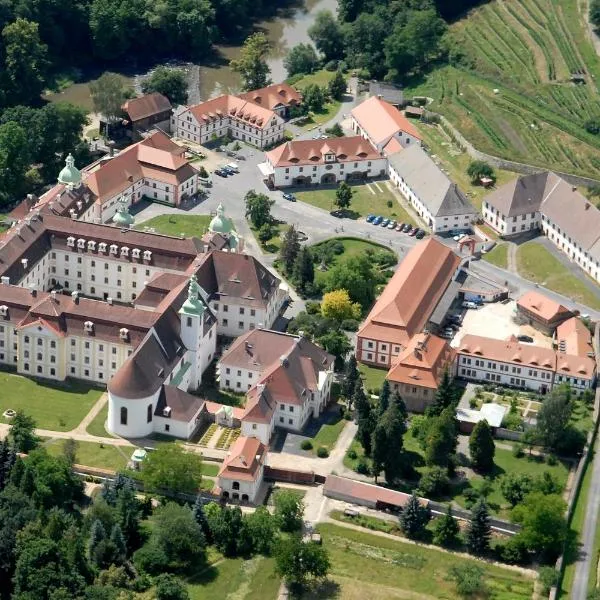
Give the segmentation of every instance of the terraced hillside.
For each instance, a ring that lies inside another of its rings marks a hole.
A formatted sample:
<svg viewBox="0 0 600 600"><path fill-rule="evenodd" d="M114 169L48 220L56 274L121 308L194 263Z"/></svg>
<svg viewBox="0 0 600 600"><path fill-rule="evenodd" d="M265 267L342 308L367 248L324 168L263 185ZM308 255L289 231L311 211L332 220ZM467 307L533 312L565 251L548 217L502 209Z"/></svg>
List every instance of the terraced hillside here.
<svg viewBox="0 0 600 600"><path fill-rule="evenodd" d="M430 73L424 82L408 91L434 98L429 108L445 115L479 150L514 160L593 177L600 178L600 135L593 135L585 130L584 125L589 119L600 118L600 61L586 35L584 16L586 0L490 0L450 27L456 44L465 54L458 67L444 66ZM571 79L575 75L582 78L585 83L574 84Z"/></svg>

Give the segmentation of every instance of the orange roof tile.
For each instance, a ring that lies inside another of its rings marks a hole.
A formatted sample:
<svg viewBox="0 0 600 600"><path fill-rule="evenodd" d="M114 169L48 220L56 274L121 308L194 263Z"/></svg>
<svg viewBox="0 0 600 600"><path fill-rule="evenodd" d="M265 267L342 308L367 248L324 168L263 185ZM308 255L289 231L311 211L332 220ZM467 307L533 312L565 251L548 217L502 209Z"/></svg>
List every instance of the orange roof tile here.
<svg viewBox="0 0 600 600"><path fill-rule="evenodd" d="M128 115L131 121L137 121L153 115L171 110L171 104L167 97L157 92L155 92L128 100L123 104L122 108Z"/></svg>
<svg viewBox="0 0 600 600"><path fill-rule="evenodd" d="M556 341L559 346L559 350L563 351L570 355L585 356L593 352L592 337L590 332L583 322L576 317L572 317L559 325L556 330Z"/></svg>
<svg viewBox="0 0 600 600"><path fill-rule="evenodd" d="M288 106L302 103L302 94L287 83L280 83L265 87L260 89L247 92L239 95L239 97L268 109L272 110L280 106Z"/></svg>
<svg viewBox="0 0 600 600"><path fill-rule="evenodd" d="M257 439L242 436L238 438L231 448L221 467L217 477L253 481L256 479L260 468L263 464L266 456L267 447Z"/></svg>
<svg viewBox="0 0 600 600"><path fill-rule="evenodd" d="M517 306L530 312L536 315L543 320L548 321L552 321L563 315L567 317L572 313L566 307L538 292L532 290L523 295L517 302Z"/></svg>
<svg viewBox="0 0 600 600"><path fill-rule="evenodd" d="M271 120L274 118L281 119L273 111L241 98L231 95L223 95L218 97L191 107L188 109L200 124L208 123L228 115L248 123L260 129L265 129L271 126Z"/></svg>

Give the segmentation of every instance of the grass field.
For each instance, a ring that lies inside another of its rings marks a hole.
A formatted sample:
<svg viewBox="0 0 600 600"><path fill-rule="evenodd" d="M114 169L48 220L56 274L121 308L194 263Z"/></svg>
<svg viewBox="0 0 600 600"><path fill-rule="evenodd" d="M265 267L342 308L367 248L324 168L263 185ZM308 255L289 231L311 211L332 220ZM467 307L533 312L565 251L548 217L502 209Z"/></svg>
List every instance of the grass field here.
<svg viewBox="0 0 600 600"><path fill-rule="evenodd" d="M0 396L0 422L10 423L10 419L6 419L1 416L3 412L9 408L15 410L21 409L35 420L37 427L54 431L69 431L77 426L100 397L104 391L80 382L69 381L59 384L52 383L48 381L36 380L5 372L0 372L0 387L3 391Z"/></svg>
<svg viewBox="0 0 600 600"><path fill-rule="evenodd" d="M311 112L309 117L302 126L305 129L310 129L318 125L325 123L335 117L340 108L341 102L337 101L333 101L325 104L324 109L317 113ZM322 69L313 73L303 77L294 84L294 87L301 91L305 89L308 85L315 84L325 88L336 73Z"/></svg>
<svg viewBox="0 0 600 600"><path fill-rule="evenodd" d="M89 424L86 429L87 433L94 436L103 437L113 437L105 428L105 424L107 420L108 414L108 402L107 402L92 421Z"/></svg>
<svg viewBox="0 0 600 600"><path fill-rule="evenodd" d="M357 219L370 214L375 214L393 218L398 221L415 225L415 219L407 212L387 186L385 182L355 185L351 186L354 193L350 207L346 213L349 218ZM336 193L336 188L329 189L299 190L295 192L298 200L331 212L337 209L334 204ZM390 236L401 235L396 232L390 232Z"/></svg>
<svg viewBox="0 0 600 600"><path fill-rule="evenodd" d="M267 242L263 243L258 239L258 230L249 222L250 228L257 242L265 252L272 253L278 253L281 246L281 236L288 226L284 223L277 223L273 225L273 232L274 234Z"/></svg>
<svg viewBox="0 0 600 600"><path fill-rule="evenodd" d="M154 228L157 233L176 237L180 237L182 233L184 237L193 237L191 236L201 237L207 230L209 224L213 217L209 215L159 215L141 223L134 228L141 230L147 228Z"/></svg>
<svg viewBox="0 0 600 600"><path fill-rule="evenodd" d="M508 245L505 243L500 243L494 247L491 251L486 253L487 254L482 255L482 259L490 263L502 268L506 269L508 266Z"/></svg>
<svg viewBox="0 0 600 600"><path fill-rule="evenodd" d="M319 447L325 447L328 451L332 450L336 443L338 438L347 422L347 421L340 417L338 420L330 424L323 424L312 440L313 444L313 452L316 452Z"/></svg>
<svg viewBox="0 0 600 600"><path fill-rule="evenodd" d="M588 133L584 127L585 122L598 114L600 60L587 37L583 14L587 3L576 0L493 0L484 4L450 26L450 35L454 43L465 55L458 66L441 66L404 89L407 98L413 94L434 98L428 108L444 115L471 142L480 150L516 161L600 178L600 137ZM586 83L578 85L571 83L571 74L582 75Z"/></svg>
<svg viewBox="0 0 600 600"><path fill-rule="evenodd" d="M212 462L202 462L202 474L211 477L216 477L219 471L220 465Z"/></svg>
<svg viewBox="0 0 600 600"><path fill-rule="evenodd" d="M517 266L520 276L543 285L548 288L593 308L600 309L600 297L587 288L578 278L571 274L569 270L542 245L535 241L531 241L519 246L517 250Z"/></svg>
<svg viewBox="0 0 600 600"><path fill-rule="evenodd" d="M367 390L374 389L380 389L385 379L387 373L387 369L376 368L360 363L358 366L364 386Z"/></svg>
<svg viewBox="0 0 600 600"><path fill-rule="evenodd" d="M322 592L302 596L303 600L331 597L347 600L355 600L366 598L370 600L421 599L428 600L438 598L453 600L460 598L453 583L447 575L453 566L473 563L473 559L397 540L385 538L368 533L351 530L334 524L327 523L318 526L324 545L329 550L331 563L330 578L339 588L329 596ZM477 563L485 570L484 579L488 587L490 600L523 600L532 598L533 581L519 572L483 563Z"/></svg>
<svg viewBox="0 0 600 600"><path fill-rule="evenodd" d="M135 448L129 447L123 448L91 442L87 442L77 441L76 463L87 466L112 470L117 471L124 469L127 465L129 459ZM63 446L64 440L60 439L54 439L45 444L46 448L51 455L60 456L63 454Z"/></svg>

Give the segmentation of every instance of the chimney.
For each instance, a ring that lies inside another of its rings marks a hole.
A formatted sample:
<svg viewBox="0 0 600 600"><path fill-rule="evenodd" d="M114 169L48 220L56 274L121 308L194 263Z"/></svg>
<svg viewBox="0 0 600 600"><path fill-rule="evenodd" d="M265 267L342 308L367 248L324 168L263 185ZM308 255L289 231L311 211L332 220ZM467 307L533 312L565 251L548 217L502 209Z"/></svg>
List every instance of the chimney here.
<svg viewBox="0 0 600 600"><path fill-rule="evenodd" d="M81 210L83 206L83 205L82 201L78 200L76 204L78 209Z"/></svg>
<svg viewBox="0 0 600 600"><path fill-rule="evenodd" d="M53 290L50 292L51 298L53 301L57 301L57 291L55 290Z"/></svg>
<svg viewBox="0 0 600 600"><path fill-rule="evenodd" d="M32 297L36 297L37 293L37 291L34 284L30 284L30 292Z"/></svg>
<svg viewBox="0 0 600 600"><path fill-rule="evenodd" d="M203 251L204 253L208 253L209 251L209 246L208 244L204 244L203 247Z"/></svg>
<svg viewBox="0 0 600 600"><path fill-rule="evenodd" d="M76 210L72 208L71 208L69 212L70 212L70 215L73 220L76 220L77 215L76 214Z"/></svg>
<svg viewBox="0 0 600 600"><path fill-rule="evenodd" d="M280 358L280 365L286 368L289 366L289 362L288 359L286 355L281 355Z"/></svg>
<svg viewBox="0 0 600 600"><path fill-rule="evenodd" d="M26 258L22 258L21 261L23 268L26 270L28 266L28 259Z"/></svg>

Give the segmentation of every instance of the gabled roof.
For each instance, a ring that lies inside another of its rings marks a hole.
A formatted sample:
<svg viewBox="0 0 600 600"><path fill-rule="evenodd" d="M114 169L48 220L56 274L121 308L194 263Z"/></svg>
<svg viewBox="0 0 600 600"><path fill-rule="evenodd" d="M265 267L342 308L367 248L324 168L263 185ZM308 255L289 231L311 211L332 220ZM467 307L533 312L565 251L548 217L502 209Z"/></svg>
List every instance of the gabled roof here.
<svg viewBox="0 0 600 600"><path fill-rule="evenodd" d="M405 345L412 336L421 331L453 277L460 263L460 258L449 248L434 238L422 241L409 251L370 312L358 333L361 338L380 340L390 340Z"/></svg>
<svg viewBox="0 0 600 600"><path fill-rule="evenodd" d="M222 478L253 481L257 478L260 468L265 462L267 447L255 438L240 436L231 447L224 461L218 474L218 477Z"/></svg>
<svg viewBox="0 0 600 600"><path fill-rule="evenodd" d="M559 324L556 330L556 341L560 350L570 355L585 356L593 352L592 337L589 330L580 318L573 317Z"/></svg>
<svg viewBox="0 0 600 600"><path fill-rule="evenodd" d="M130 120L134 122L163 112L170 111L172 107L168 98L157 92L153 92L136 98L129 99L123 104L122 108L128 115Z"/></svg>
<svg viewBox="0 0 600 600"><path fill-rule="evenodd" d="M266 87L240 94L239 98L246 100L265 108L272 110L280 106L286 106L301 104L303 95L287 83L280 83L271 85Z"/></svg>
<svg viewBox="0 0 600 600"><path fill-rule="evenodd" d="M503 185L485 197L484 201L497 210L502 215L511 217L538 211L541 205L548 180L549 172L543 172L534 174L521 176Z"/></svg>
<svg viewBox="0 0 600 600"><path fill-rule="evenodd" d="M569 318L572 314L570 310L561 304L533 290L526 293L518 300L517 304L518 308L527 310L528 312L532 313L542 320L549 322L562 318Z"/></svg>
<svg viewBox="0 0 600 600"><path fill-rule="evenodd" d="M374 96L366 100L352 110L351 114L360 125L364 129L375 144L384 143L399 132L403 132L408 134L417 139L421 140L421 135L414 125L392 105L384 100Z"/></svg>
<svg viewBox="0 0 600 600"><path fill-rule="evenodd" d="M271 423L272 417L276 407L276 403L265 388L264 384L257 384L249 390L246 396L246 403L242 417L243 421L267 424Z"/></svg>
<svg viewBox="0 0 600 600"><path fill-rule="evenodd" d="M476 215L476 211L462 191L448 178L423 148L417 145L404 148L401 152L390 155L388 159L391 167L402 177L408 186L425 205L434 217L439 217L470 214Z"/></svg>

